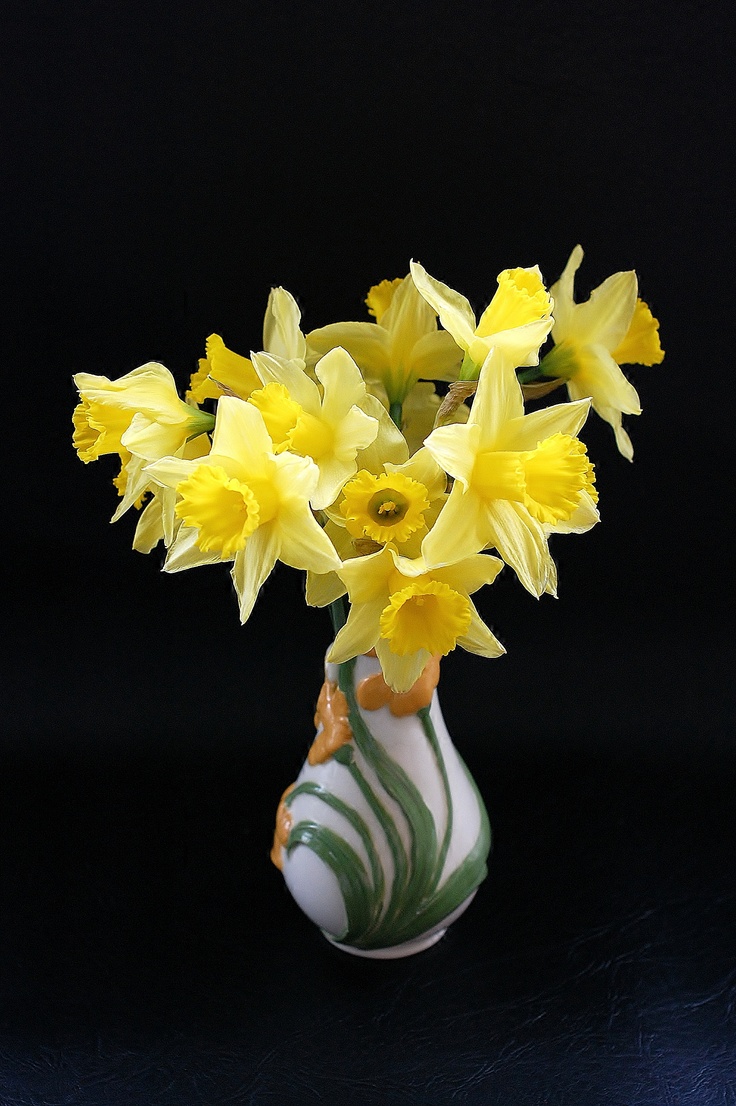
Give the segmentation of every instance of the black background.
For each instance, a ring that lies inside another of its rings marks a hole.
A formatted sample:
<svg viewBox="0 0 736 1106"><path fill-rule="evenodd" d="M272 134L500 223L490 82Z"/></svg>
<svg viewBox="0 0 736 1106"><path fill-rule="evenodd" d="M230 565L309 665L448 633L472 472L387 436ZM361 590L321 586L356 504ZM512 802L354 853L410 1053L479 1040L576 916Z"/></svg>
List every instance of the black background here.
<svg viewBox="0 0 736 1106"><path fill-rule="evenodd" d="M537 2L241 3L29 3L5 16L3 200L9 238L3 268L6 603L0 789L0 1100L3 1106L164 1106L322 1102L563 1106L721 1106L736 1103L736 760L732 719L732 478L733 184L725 165L733 113L725 5ZM495 838L489 876L471 909L433 950L405 962L359 962L330 948L294 905L268 858L275 806L307 750L330 621L304 605L299 574L277 569L243 629L224 567L162 577L159 556L132 553L132 517L110 527L113 465L82 466L70 448L75 370L117 376L150 359L165 362L183 386L212 330L242 353L258 347L268 288L280 283L299 299L305 330L363 314L369 285L405 273L411 256L482 308L502 267L538 264L551 282L577 241L585 247L581 295L612 272L633 267L661 325L665 364L631 370L645 413L628 421L637 456L631 466L616 453L609 428L593 418L584 433L597 468L603 522L588 535L556 541L561 597L534 602L507 574L481 596L481 607L509 652L495 663L456 653L445 662L440 692L448 725L488 804Z"/></svg>

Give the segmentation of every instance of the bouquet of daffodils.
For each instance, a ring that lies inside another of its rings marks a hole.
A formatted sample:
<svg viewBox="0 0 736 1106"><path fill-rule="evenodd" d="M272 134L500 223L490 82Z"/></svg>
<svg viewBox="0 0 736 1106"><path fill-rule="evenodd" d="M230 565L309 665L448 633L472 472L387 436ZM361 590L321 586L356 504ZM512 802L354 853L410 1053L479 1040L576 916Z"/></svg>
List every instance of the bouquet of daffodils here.
<svg viewBox="0 0 736 1106"><path fill-rule="evenodd" d="M447 654L458 645L484 657L500 656L504 649L481 618L471 596L508 566L533 596L556 592L556 568L548 547L550 534L587 532L599 519L594 470L579 434L591 408L612 426L619 451L631 461L633 450L621 416L640 414L639 396L619 366L661 362L657 320L639 297L634 271L609 276L582 304L574 299L574 277L584 255L578 245L556 284L547 290L538 267L507 269L498 276L496 290L479 319L466 298L411 261L409 275L375 285L365 299L372 321L337 322L303 334L298 303L284 288L272 288L265 314L262 350L242 357L213 333L182 400L171 373L160 363L148 363L116 380L81 372L74 377L81 399L74 413L74 445L84 463L114 453L122 464L114 480L120 499L113 522L133 507L140 512L132 547L145 553L165 543L164 571L175 572L220 561L229 563L243 623L249 618L260 589L278 561L306 572L306 601L331 608L336 635L327 660L338 663L375 649L387 685L396 693L411 689L431 658ZM564 385L567 399L525 413L525 400L540 400Z"/></svg>

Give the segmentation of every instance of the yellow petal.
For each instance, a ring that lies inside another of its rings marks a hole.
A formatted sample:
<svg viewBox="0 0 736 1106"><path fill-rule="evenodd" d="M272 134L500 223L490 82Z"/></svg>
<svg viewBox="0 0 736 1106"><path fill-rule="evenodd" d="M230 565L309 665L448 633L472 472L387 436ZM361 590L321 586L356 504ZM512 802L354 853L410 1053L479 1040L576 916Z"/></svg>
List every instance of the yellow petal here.
<svg viewBox="0 0 736 1106"><path fill-rule="evenodd" d="M307 336L308 348L312 355L323 356L336 347L343 347L357 363L366 379L381 380L390 366L390 343L388 334L383 328L375 323L365 322L343 322L329 325L310 332Z"/></svg>
<svg viewBox="0 0 736 1106"><path fill-rule="evenodd" d="M401 365L406 373L411 372L414 346L426 335L437 331L436 312L419 293L410 275L405 277L395 291L389 307L382 318L381 324L390 334L392 365Z"/></svg>
<svg viewBox="0 0 736 1106"><path fill-rule="evenodd" d="M263 348L270 353L288 360L306 360L306 341L300 329L301 313L294 297L285 289L281 287L271 288L264 319L263 334Z"/></svg>
<svg viewBox="0 0 736 1106"><path fill-rule="evenodd" d="M410 264L411 274L417 289L439 316L441 323L462 349L468 350L475 336L475 316L469 301L462 295L428 274L422 265L412 260Z"/></svg>
<svg viewBox="0 0 736 1106"><path fill-rule="evenodd" d="M483 586L491 584L496 578L503 567L503 562L498 558L486 553L480 553L441 568L432 569L432 577L445 582L455 589L466 594L472 594Z"/></svg>
<svg viewBox="0 0 736 1106"><path fill-rule="evenodd" d="M491 659L504 655L506 650L483 621L474 604L470 600L471 616L471 623L466 633L458 639L458 645L470 652Z"/></svg>
<svg viewBox="0 0 736 1106"><path fill-rule="evenodd" d="M250 615L261 587L272 571L279 554L279 543L275 524L271 523L260 527L251 535L244 548L236 554L231 574L239 601L241 623L245 623Z"/></svg>
<svg viewBox="0 0 736 1106"><path fill-rule="evenodd" d="M532 594L538 597L544 592L549 578L551 559L543 527L519 504L501 500L496 500L488 506L488 525L493 534L493 544L502 558L516 573L523 586Z"/></svg>
<svg viewBox="0 0 736 1106"><path fill-rule="evenodd" d="M555 404L530 413L518 419L510 420L502 429L497 442L498 448L513 450L528 450L536 448L541 441L556 433L561 433L576 437L584 424L590 409L590 398L572 402Z"/></svg>
<svg viewBox="0 0 736 1106"><path fill-rule="evenodd" d="M558 281L552 285L550 292L554 305L554 324L551 332L555 342L559 343L564 340L570 330L571 322L575 307L574 296L574 278L582 262L584 254L581 245L576 245L572 251L564 269Z"/></svg>
<svg viewBox="0 0 736 1106"><path fill-rule="evenodd" d="M578 368L575 374L568 382L568 389L571 399L579 399L591 396L594 409L600 414L603 407L611 407L627 414L641 414L641 408L638 394L610 353L602 346L586 346L577 351Z"/></svg>
<svg viewBox="0 0 736 1106"><path fill-rule="evenodd" d="M464 492L460 484L456 484L442 510L437 521L422 543L422 556L429 567L434 568L460 561L486 548L494 534L488 528L484 503L472 489Z"/></svg>
<svg viewBox="0 0 736 1106"><path fill-rule="evenodd" d="M346 623L341 629L327 655L328 662L341 663L355 656L368 652L377 644L379 636L379 619L386 598L382 596L372 601L352 606Z"/></svg>
<svg viewBox="0 0 736 1106"><path fill-rule="evenodd" d="M420 338L414 346L411 355L411 365L413 376L420 380L433 380L452 381L457 379L463 355L462 351L451 334L445 330L433 330Z"/></svg>
<svg viewBox="0 0 736 1106"><path fill-rule="evenodd" d="M394 692L402 693L410 690L419 678L431 657L427 650L422 649L415 653L404 656L399 656L392 652L387 642L379 638L375 644L376 651L386 682Z"/></svg>
<svg viewBox="0 0 736 1106"><path fill-rule="evenodd" d="M276 521L279 536L280 558L283 562L296 569L307 570L317 573L325 573L338 570L341 562L329 537L319 525L306 502L283 505Z"/></svg>

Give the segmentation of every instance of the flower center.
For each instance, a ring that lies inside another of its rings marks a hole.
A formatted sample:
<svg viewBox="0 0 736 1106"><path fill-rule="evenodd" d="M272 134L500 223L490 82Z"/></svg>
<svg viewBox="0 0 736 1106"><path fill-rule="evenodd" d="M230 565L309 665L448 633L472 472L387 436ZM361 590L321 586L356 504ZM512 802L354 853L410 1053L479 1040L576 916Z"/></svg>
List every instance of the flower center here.
<svg viewBox="0 0 736 1106"><path fill-rule="evenodd" d="M471 621L471 610L469 600L443 582L432 580L416 580L407 586L391 595L388 605L382 611L379 622L381 636L388 641L391 651L400 656L410 655L423 648L433 655L445 655L454 648L459 638L467 632Z"/></svg>
<svg viewBox="0 0 736 1106"><path fill-rule="evenodd" d="M223 467L203 464L197 467L189 477L178 485L177 490L181 498L174 511L185 525L198 529L197 545L204 552L220 552L223 559L228 559L245 546L247 539L260 525L274 517L276 510L276 495L264 479L248 483L230 476Z"/></svg>
<svg viewBox="0 0 736 1106"><path fill-rule="evenodd" d="M347 531L355 538L370 538L383 544L389 541L402 542L424 525L424 513L430 506L427 490L423 484L399 472L387 473L376 476L362 469L343 489L344 497L340 507L345 518Z"/></svg>

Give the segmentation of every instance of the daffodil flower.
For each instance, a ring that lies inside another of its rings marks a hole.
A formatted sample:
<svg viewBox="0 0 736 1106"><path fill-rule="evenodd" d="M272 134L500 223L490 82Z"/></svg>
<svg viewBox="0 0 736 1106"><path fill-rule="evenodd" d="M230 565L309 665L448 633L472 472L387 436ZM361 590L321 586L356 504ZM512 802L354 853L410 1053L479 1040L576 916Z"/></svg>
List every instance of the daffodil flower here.
<svg viewBox="0 0 736 1106"><path fill-rule="evenodd" d="M377 552L345 562L339 571L347 587L351 604L349 616L328 654L328 661L339 663L375 648L387 683L394 691L405 692L413 686L432 655L447 655L457 645L482 656L497 657L505 650L482 620L470 597L480 587L493 581L503 565L494 556L479 554L463 559L454 564L429 570L422 560L401 557L393 546L387 545Z"/></svg>
<svg viewBox="0 0 736 1106"><path fill-rule="evenodd" d="M385 389L389 404L402 404L418 380L453 380L457 375L462 355L451 335L437 328L437 312L418 294L411 277L384 282L370 289L366 302L376 321L335 323L307 333L308 350L322 354L339 345L349 352L360 368L367 382L381 384Z"/></svg>
<svg viewBox="0 0 736 1106"><path fill-rule="evenodd" d="M117 454L121 460L121 472L114 482L123 499L113 517L114 522L133 505L139 505L150 488L150 479L142 472L147 461L179 452L187 442L206 434L214 424L213 416L194 407L180 399L173 376L162 364L148 363L115 380L94 374L78 373L73 377L81 398L74 412L74 445L81 459L87 463L107 454ZM208 449L208 439L202 437L202 450Z"/></svg>
<svg viewBox="0 0 736 1106"><path fill-rule="evenodd" d="M419 557L422 541L436 518L446 498L447 476L425 448L401 465L385 462L378 474L362 468L344 486L340 498L329 512L325 528L343 561L361 556L386 544L392 544L403 558ZM346 586L337 573L320 576L309 572L307 579L306 598L309 605L324 606L346 593Z"/></svg>
<svg viewBox="0 0 736 1106"><path fill-rule="evenodd" d="M468 300L462 295L428 274L422 265L412 260L410 264L412 278L419 292L438 314L442 324L466 354L459 379L477 379L480 367L494 347L511 367L537 364L539 349L552 327L552 301L545 287L538 267L506 269L497 277L498 289L478 321Z"/></svg>
<svg viewBox="0 0 736 1106"><path fill-rule="evenodd" d="M220 398L211 452L201 459L189 460L171 457L152 463L145 471L162 486L176 490L178 498L174 514L183 522L169 551L164 570L173 572L200 565L233 560L232 575L239 600L241 622L247 621L259 591L278 559L297 569L329 572L341 564L332 544L313 516L309 504L320 475L313 460L286 452L276 454L262 417L256 406L233 397Z"/></svg>
<svg viewBox="0 0 736 1106"><path fill-rule="evenodd" d="M356 456L373 443L379 431L378 420L361 409L366 397L366 388L357 366L345 350L336 348L319 360L314 370L322 389L308 376L299 362L288 361L267 353L252 354L252 359L264 387L252 392L249 400L261 413L277 454L287 451L311 458L318 468L319 477L311 499L314 509L324 509L334 501L343 485L357 470Z"/></svg>
<svg viewBox="0 0 736 1106"><path fill-rule="evenodd" d="M578 244L574 249L559 280L552 288L555 304L555 321L551 332L556 346L544 358L542 366L545 376L565 379L571 400L591 396L593 409L613 427L619 452L629 460L633 460L633 445L622 425L622 414L641 414L639 395L620 369L621 364L635 363L649 366L661 363L664 354L659 342L658 323L645 303L637 297L638 285L636 273L631 271L614 274L595 289L585 303L574 302L574 279L583 257L583 249Z"/></svg>
<svg viewBox="0 0 736 1106"><path fill-rule="evenodd" d="M200 360L189 386L189 394L194 402L201 403L206 399L216 399L224 394L235 395L245 400L262 385L250 359L234 352L227 347L220 335L211 334L206 341L206 357ZM275 287L269 292L263 327L263 349L278 357L299 362L304 369L306 357L306 342L300 327L301 314L295 299L285 288Z"/></svg>
<svg viewBox="0 0 736 1106"><path fill-rule="evenodd" d="M427 439L426 446L439 465L455 479L452 491L436 522L422 544L422 555L429 566L455 562L483 549L494 547L532 595L554 590L555 571L548 547L548 534L558 531L584 532L598 521L593 469L584 446L576 436L588 415L589 399L551 406L525 416L521 389L512 366L494 349L485 361L467 425L439 427Z"/></svg>

